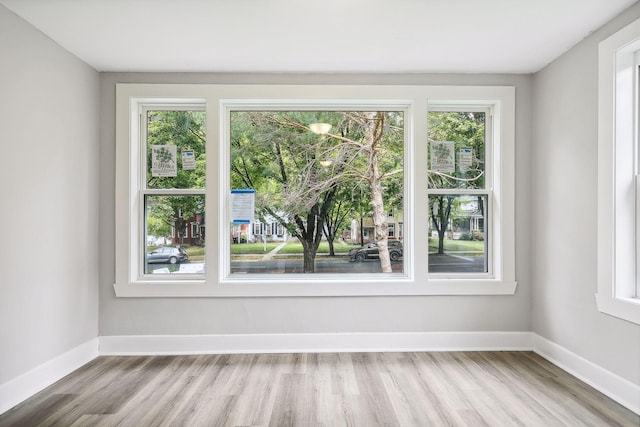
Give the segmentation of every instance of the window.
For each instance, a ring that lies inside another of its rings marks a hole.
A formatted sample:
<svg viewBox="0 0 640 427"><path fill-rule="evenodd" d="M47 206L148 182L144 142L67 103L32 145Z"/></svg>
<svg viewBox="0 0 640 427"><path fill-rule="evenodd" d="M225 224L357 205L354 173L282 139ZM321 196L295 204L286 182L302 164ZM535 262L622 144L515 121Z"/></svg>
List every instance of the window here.
<svg viewBox="0 0 640 427"><path fill-rule="evenodd" d="M115 288L117 296L435 295L511 294L515 291L514 246L514 87L380 86L141 85L125 84L117 86L116 279ZM160 259L148 262L155 249ZM205 250L213 242L216 251ZM366 144L377 143L376 150Z"/></svg>
<svg viewBox="0 0 640 427"><path fill-rule="evenodd" d="M191 225L191 235L190 237L194 239L199 238L200 238L200 227L199 223L195 222L192 222Z"/></svg>
<svg viewBox="0 0 640 427"><path fill-rule="evenodd" d="M347 104L320 102L314 105L307 100L296 102L289 100L284 103L276 99L248 104L244 101L223 101L228 153L221 161L227 160L232 204L230 228L232 234L235 224L258 217L262 221L275 222L287 230L292 237L285 244L272 247L267 257L260 257L265 251L261 232L254 226L254 235L241 242L230 238L229 261L221 266L231 272L225 275L232 281L234 276L243 280L249 275L325 274L327 279L354 274L404 274L403 251L390 248L387 240L394 237L393 210L401 211L404 198L404 152L406 141L404 121L408 105L378 101L369 105L362 103L356 107ZM360 237L366 228L376 244L375 250L366 250ZM355 220L354 238L343 233L350 220Z"/></svg>
<svg viewBox="0 0 640 427"><path fill-rule="evenodd" d="M491 276L490 243L481 226L493 210L491 193L492 183L490 143L492 114L491 109L433 105L428 114L428 136L430 165L428 175L429 209L428 213L431 232L429 236L429 272L435 276L444 274L445 277L483 273Z"/></svg>
<svg viewBox="0 0 640 427"><path fill-rule="evenodd" d="M150 102L139 105L141 151L144 155L140 156L139 181L141 185L136 199L141 203L136 209L143 221L146 240L155 240L157 244L140 251L143 268L139 270L143 276L150 275L157 277L178 274L204 274L204 240L196 237L190 224L203 218L205 202L205 116L203 105L182 103L170 104L159 104Z"/></svg>
<svg viewBox="0 0 640 427"><path fill-rule="evenodd" d="M598 308L601 312L640 324L640 304L638 280L640 279L638 258L640 254L639 248L640 222L638 217L640 210L640 183L638 179L639 150L638 143L638 103L639 99L638 54L640 50L640 19L601 42L599 50L599 108L598 163L598 290L596 296Z"/></svg>

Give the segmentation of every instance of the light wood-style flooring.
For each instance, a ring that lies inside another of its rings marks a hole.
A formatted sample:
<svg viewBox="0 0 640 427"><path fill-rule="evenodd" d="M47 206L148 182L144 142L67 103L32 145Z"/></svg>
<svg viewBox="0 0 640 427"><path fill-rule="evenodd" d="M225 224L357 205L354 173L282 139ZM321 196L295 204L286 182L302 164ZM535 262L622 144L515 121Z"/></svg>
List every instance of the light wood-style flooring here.
<svg viewBox="0 0 640 427"><path fill-rule="evenodd" d="M423 353L344 353L99 357L43 391L0 416L0 426L291 426L640 426L640 417L533 353L529 352L427 352Z"/></svg>

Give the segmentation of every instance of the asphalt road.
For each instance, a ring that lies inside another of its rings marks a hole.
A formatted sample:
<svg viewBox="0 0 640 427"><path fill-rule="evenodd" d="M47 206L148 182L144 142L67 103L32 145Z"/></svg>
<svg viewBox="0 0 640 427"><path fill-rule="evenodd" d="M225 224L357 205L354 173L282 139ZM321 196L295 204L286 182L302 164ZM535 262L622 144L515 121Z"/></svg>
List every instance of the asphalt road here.
<svg viewBox="0 0 640 427"><path fill-rule="evenodd" d="M271 260L231 261L231 274L274 274L303 273L303 259L276 259ZM476 273L485 271L484 259L481 255L477 257L452 255L430 255L429 260L429 270L433 273ZM360 262L351 262L344 258L317 258L315 264L315 273L381 273L379 259L371 259ZM164 273L204 273L204 262L190 262L182 264L171 265L165 264L147 264L147 272ZM403 261L392 262L392 272L403 272L404 265Z"/></svg>
<svg viewBox="0 0 640 427"><path fill-rule="evenodd" d="M266 274L303 273L303 263L302 259L276 259L268 261L231 261L231 273ZM376 259L366 260L362 262L351 262L344 258L336 259L321 259L315 260L315 273L377 273L381 272L379 260ZM391 264L393 272L403 272L403 265L402 260Z"/></svg>

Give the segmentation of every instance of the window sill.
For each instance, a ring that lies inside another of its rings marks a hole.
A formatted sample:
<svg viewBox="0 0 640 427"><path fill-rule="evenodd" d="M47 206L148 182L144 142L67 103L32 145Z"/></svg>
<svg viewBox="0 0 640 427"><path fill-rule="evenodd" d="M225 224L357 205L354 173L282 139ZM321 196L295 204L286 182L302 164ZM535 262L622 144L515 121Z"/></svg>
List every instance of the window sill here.
<svg viewBox="0 0 640 427"><path fill-rule="evenodd" d="M612 316L625 320L632 323L640 325L640 298L615 298L611 296L600 293L596 293L596 302L598 310L603 313Z"/></svg>
<svg viewBox="0 0 640 427"><path fill-rule="evenodd" d="M171 283L151 282L140 282L120 284L114 284L114 288L116 297L277 297L314 296L332 297L355 296L403 296L436 295L511 295L515 294L517 283L497 280L447 280L431 281L427 284L422 284L409 280L395 280L375 283L339 283L326 281L322 283L280 283L276 284L252 283L226 283L215 285L208 284L204 282L175 282Z"/></svg>

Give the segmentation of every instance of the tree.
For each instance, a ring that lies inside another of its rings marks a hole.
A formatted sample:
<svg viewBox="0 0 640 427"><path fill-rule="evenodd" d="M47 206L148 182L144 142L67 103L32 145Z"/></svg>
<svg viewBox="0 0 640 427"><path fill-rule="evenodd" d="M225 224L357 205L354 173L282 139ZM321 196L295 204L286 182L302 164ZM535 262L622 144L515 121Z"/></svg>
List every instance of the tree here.
<svg viewBox="0 0 640 427"><path fill-rule="evenodd" d="M380 170L379 159L380 145L384 131L384 114L381 112L367 112L363 114L365 119L363 123L365 134L363 149L367 156L368 164L367 170L365 174L365 178L369 184L371 194L372 216L374 227L375 240L378 244L379 255L382 272L391 272L391 263L388 250L388 229L386 221L386 213L384 206L382 184L382 175Z"/></svg>
<svg viewBox="0 0 640 427"><path fill-rule="evenodd" d="M147 225L147 234L150 235L167 238L171 236L171 228L174 222L170 220L173 216L173 210L168 203L156 203L150 206L148 204Z"/></svg>
<svg viewBox="0 0 640 427"><path fill-rule="evenodd" d="M344 194L337 194L335 198L336 199L332 206L328 210L323 222L324 229L323 230L324 235L329 245L329 256L334 257L335 255L334 242L338 234L343 227L351 211L347 200L345 200ZM344 193L343 189L340 193Z"/></svg>
<svg viewBox="0 0 640 427"><path fill-rule="evenodd" d="M450 174L429 170L428 176L430 189L475 189L484 187L485 131L485 114L476 112L430 112L428 117L429 123L429 133L428 138L431 143L437 141L454 141L454 153L459 153L460 148L471 148L473 154L471 164L463 168L458 167L454 173ZM444 254L444 241L449 224L452 212L455 212L458 198L452 195L446 195L439 194L429 196L430 219L438 235L438 254ZM484 212L483 198L479 196L478 201L481 212Z"/></svg>
<svg viewBox="0 0 640 427"><path fill-rule="evenodd" d="M315 268L315 257L322 237L324 220L332 205L337 188L337 180L323 167L321 160L328 156L332 157L332 170L339 167L341 155L339 148L326 138L321 138L311 132L308 127L299 123L310 123L316 120L314 113L246 112L233 112L232 117L232 157L231 162L232 184L257 189L256 208L274 218L302 243L304 251L304 272L313 272Z"/></svg>

